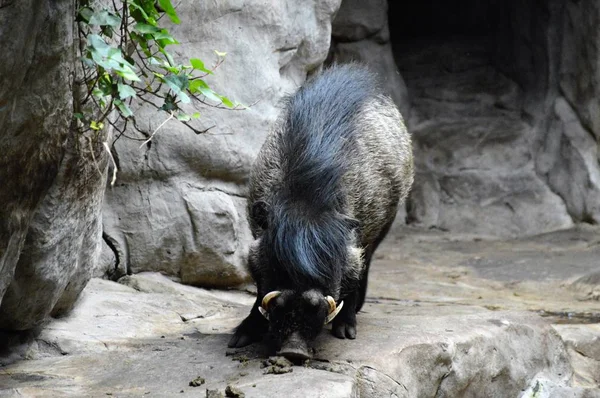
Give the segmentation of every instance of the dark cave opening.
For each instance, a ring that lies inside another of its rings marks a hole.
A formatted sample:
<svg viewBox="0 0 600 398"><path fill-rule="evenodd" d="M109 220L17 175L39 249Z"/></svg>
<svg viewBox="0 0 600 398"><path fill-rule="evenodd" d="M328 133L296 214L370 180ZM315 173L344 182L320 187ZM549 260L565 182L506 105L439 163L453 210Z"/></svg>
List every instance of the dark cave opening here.
<svg viewBox="0 0 600 398"><path fill-rule="evenodd" d="M408 2L389 1L390 32L394 43L394 37L414 38L418 37L459 35L477 36L492 34L496 29L499 21L501 8L504 2L497 0L417 0Z"/></svg>
<svg viewBox="0 0 600 398"><path fill-rule="evenodd" d="M548 2L535 0L414 0L406 2L388 1L388 16L390 40L399 71L409 84L415 68L409 55L416 50L437 45L437 50L430 53L426 60L444 64L443 72L451 72L457 68L464 68L474 63L479 65L484 63L515 82L529 100L538 101L546 94L558 56L554 51L558 46L551 41L561 42L562 22L561 16L565 1ZM432 66L422 62L419 67L427 69Z"/></svg>
<svg viewBox="0 0 600 398"><path fill-rule="evenodd" d="M556 42L561 43L560 2L480 0L415 0L408 2L388 2L388 18L392 51L399 72L406 84L410 111L406 118L412 135L417 175L409 207L408 221L427 226L472 232L511 235L569 222L565 216L551 218L543 208L560 208L560 199L552 193L546 184L544 175L538 175L536 156L546 133L543 123L547 110L545 102L557 88L555 71L559 62Z"/></svg>

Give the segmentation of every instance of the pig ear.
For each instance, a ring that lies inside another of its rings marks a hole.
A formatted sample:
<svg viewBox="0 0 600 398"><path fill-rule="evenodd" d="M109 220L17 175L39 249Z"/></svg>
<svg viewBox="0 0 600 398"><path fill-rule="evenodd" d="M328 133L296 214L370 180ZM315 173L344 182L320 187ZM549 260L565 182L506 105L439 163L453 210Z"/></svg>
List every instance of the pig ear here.
<svg viewBox="0 0 600 398"><path fill-rule="evenodd" d="M258 201L253 203L251 213L252 218L261 229L266 229L268 225L268 206L266 202L262 201Z"/></svg>

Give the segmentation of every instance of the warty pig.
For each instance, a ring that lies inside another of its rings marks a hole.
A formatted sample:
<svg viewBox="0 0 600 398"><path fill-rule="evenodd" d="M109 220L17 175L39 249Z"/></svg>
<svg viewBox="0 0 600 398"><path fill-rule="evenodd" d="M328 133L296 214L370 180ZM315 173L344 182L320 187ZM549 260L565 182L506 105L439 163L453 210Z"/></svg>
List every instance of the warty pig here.
<svg viewBox="0 0 600 398"><path fill-rule="evenodd" d="M279 355L295 358L309 358L309 345L327 323L332 322L332 332L336 337L354 339L356 335L356 314L361 308L365 299L369 267L374 251L386 235L395 217L399 203L405 200L413 181L413 161L411 140L398 109L389 97L383 94L376 75L360 64L346 64L330 67L311 79L285 101L282 114L260 150L252 170L249 185L248 212L251 229L255 239L249 251L248 268L257 286L258 295L249 315L238 327L229 343L229 347L241 347L262 339L265 332L271 332Z"/></svg>

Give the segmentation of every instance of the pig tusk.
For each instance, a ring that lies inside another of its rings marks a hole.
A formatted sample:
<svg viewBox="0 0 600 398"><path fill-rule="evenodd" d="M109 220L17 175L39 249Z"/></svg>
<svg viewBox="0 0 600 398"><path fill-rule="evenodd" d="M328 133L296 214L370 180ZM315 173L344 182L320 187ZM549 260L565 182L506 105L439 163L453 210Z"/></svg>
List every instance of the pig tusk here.
<svg viewBox="0 0 600 398"><path fill-rule="evenodd" d="M262 300L261 306L258 307L259 312L268 320L269 320L268 307L270 300L280 295L282 293L279 291L271 291L264 296Z"/></svg>
<svg viewBox="0 0 600 398"><path fill-rule="evenodd" d="M335 300L333 303L333 311L330 312L328 316L327 316L324 324L328 324L329 323L336 317L343 307L344 303L342 300L339 305L336 308L335 304ZM328 300L330 303L330 309L331 307L331 301L329 301L329 297L328 295Z"/></svg>
<svg viewBox="0 0 600 398"><path fill-rule="evenodd" d="M326 299L329 304L329 314L335 311L336 309L336 303L333 297L331 296L327 296Z"/></svg>
<svg viewBox="0 0 600 398"><path fill-rule="evenodd" d="M261 306L259 306L258 309L261 314L262 314L265 319L269 320L269 315L267 311L268 310L266 310Z"/></svg>
<svg viewBox="0 0 600 398"><path fill-rule="evenodd" d="M279 291L272 291L268 293L267 293L262 300L262 307L267 310L270 300L280 295L282 293Z"/></svg>

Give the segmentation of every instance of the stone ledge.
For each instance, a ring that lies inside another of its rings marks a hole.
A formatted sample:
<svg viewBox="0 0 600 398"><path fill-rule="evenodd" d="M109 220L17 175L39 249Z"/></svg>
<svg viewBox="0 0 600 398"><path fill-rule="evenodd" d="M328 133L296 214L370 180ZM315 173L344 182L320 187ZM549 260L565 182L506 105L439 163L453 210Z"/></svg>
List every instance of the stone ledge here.
<svg viewBox="0 0 600 398"><path fill-rule="evenodd" d="M228 331L245 315L253 296L242 292L211 291L181 285L157 274L129 276L128 286L95 279L86 287L84 299L71 316L50 322L26 354L30 359L0 368L1 396L103 396L109 393L118 396L160 395L197 396L204 393L204 388L224 390L227 385L235 385L249 397L338 397L493 396L517 396L526 390L540 373L556 389L569 391L573 373L566 348L557 332L543 319L532 313L513 311L492 311L476 306L447 306L391 300L370 300L359 316L359 334L356 340L338 340L325 331L317 341L316 358L284 375L264 375L260 365L269 352L259 344L227 354ZM199 375L206 379L206 384L195 388L187 384ZM55 347L55 351L43 350L49 346Z"/></svg>

